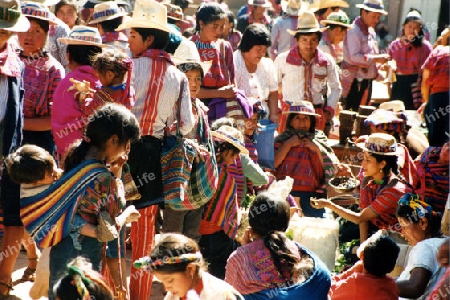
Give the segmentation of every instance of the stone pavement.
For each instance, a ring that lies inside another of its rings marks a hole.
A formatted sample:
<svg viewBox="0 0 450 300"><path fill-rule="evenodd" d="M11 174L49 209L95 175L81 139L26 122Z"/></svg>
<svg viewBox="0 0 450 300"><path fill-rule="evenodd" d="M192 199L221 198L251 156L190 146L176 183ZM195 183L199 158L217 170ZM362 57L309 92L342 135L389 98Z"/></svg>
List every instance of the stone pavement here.
<svg viewBox="0 0 450 300"><path fill-rule="evenodd" d="M19 299L26 300L32 300L29 296L29 291L32 285L32 282L20 282L19 280L22 276L25 269L27 265L27 259L26 252L21 251L15 266L14 271L12 275L12 279L14 284L14 290L11 291L10 296L6 299L11 300L15 300ZM162 300L164 297L162 292L163 290L161 282L154 281L152 287L152 294L150 298L152 300ZM128 270L130 269L131 257L131 251L127 251L127 260ZM128 272L127 277L129 281L129 270ZM47 299L49 298L42 298L39 300Z"/></svg>

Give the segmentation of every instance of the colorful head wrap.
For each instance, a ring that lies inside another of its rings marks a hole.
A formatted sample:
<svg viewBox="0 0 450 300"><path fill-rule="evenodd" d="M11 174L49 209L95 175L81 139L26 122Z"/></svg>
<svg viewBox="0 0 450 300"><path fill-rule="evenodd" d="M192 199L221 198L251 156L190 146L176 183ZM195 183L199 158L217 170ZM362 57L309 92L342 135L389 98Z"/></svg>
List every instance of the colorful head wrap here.
<svg viewBox="0 0 450 300"><path fill-rule="evenodd" d="M178 256L166 256L162 258L154 259L148 256L143 257L137 260L133 264L133 266L138 269L154 270L164 265L171 264L177 264L189 262L197 262L201 261L202 257L200 251L195 253L190 253L182 254Z"/></svg>
<svg viewBox="0 0 450 300"><path fill-rule="evenodd" d="M409 206L413 211L414 216L417 216L417 220L424 217L428 214L430 215L437 216L441 214L439 212L433 211L432 206L421 200L421 199L420 195L411 193L407 193L400 198L398 204L400 206Z"/></svg>
<svg viewBox="0 0 450 300"><path fill-rule="evenodd" d="M90 295L88 290L85 285L89 285L92 281L90 279L86 277L84 271L79 268L75 266L69 266L68 269L68 274L73 278L72 283L76 288L78 293L81 297L82 300L91 300Z"/></svg>
<svg viewBox="0 0 450 300"><path fill-rule="evenodd" d="M401 118L394 112L382 109L377 109L369 116L367 118L364 122L364 126L371 126L371 125L375 126L378 130L399 132L399 133L405 130L406 118L405 114L401 114Z"/></svg>

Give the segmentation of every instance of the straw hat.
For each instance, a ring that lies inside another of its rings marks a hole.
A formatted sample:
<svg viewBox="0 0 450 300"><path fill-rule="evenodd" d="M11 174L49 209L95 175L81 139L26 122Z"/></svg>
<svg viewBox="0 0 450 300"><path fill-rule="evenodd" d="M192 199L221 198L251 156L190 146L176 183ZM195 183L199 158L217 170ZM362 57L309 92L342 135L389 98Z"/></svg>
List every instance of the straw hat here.
<svg viewBox="0 0 450 300"><path fill-rule="evenodd" d="M341 10L337 12L333 12L329 14L326 20L324 20L320 21L320 24L324 26L331 24L342 26L349 28L353 28L352 27L350 20L348 16L344 11Z"/></svg>
<svg viewBox="0 0 450 300"><path fill-rule="evenodd" d="M304 11L299 15L298 20L297 30L293 30L287 29L288 33L294 36L298 33L322 32L328 28L321 28L315 16L312 12L308 11Z"/></svg>
<svg viewBox="0 0 450 300"><path fill-rule="evenodd" d="M184 15L182 10L180 6L174 5L170 3L162 3L166 6L167 10L167 18L177 21L181 21L187 23L184 19Z"/></svg>
<svg viewBox="0 0 450 300"><path fill-rule="evenodd" d="M383 109L377 109L363 121L365 126L375 126L377 129L389 132L389 131L402 132L405 128L405 120L399 118L395 112Z"/></svg>
<svg viewBox="0 0 450 300"><path fill-rule="evenodd" d="M96 4L94 7L94 11L92 16L93 20L88 23L90 24L94 24L105 21L125 16L127 14L126 13L122 11L114 1L109 1L104 3Z"/></svg>
<svg viewBox="0 0 450 300"><path fill-rule="evenodd" d="M22 14L19 0L2 0L0 3L0 29L3 29L7 31L16 32L27 32L30 26L30 23L26 17Z"/></svg>
<svg viewBox="0 0 450 300"><path fill-rule="evenodd" d="M244 139L244 138L241 132L237 129L227 125L220 126L216 131L212 131L212 135L214 139L230 143L234 146L239 149L241 154L249 154L249 151L245 148Z"/></svg>
<svg viewBox="0 0 450 300"><path fill-rule="evenodd" d="M405 106L403 101L399 100L391 100L393 101L389 101L381 103L379 107L380 109L389 110L395 112L404 112L405 110Z"/></svg>
<svg viewBox="0 0 450 300"><path fill-rule="evenodd" d="M102 39L97 29L92 27L77 25L79 26L74 26L72 30L68 36L63 38L58 38L58 41L64 44L71 45L83 45L103 47L108 46L102 44Z"/></svg>
<svg viewBox="0 0 450 300"><path fill-rule="evenodd" d="M210 61L202 62L199 54L195 44L191 41L184 39L175 51L172 57L172 61L177 65L188 63L196 63L200 64L203 70L204 76L208 72L212 64L212 60Z"/></svg>
<svg viewBox="0 0 450 300"><path fill-rule="evenodd" d="M282 114L288 114L295 113L309 115L315 116L319 116L319 114L316 114L312 103L308 101L300 101L292 103L287 111L283 111Z"/></svg>
<svg viewBox="0 0 450 300"><path fill-rule="evenodd" d="M42 5L46 6L46 7L55 5L59 3L61 1L59 0L33 0L33 2L42 4Z"/></svg>
<svg viewBox="0 0 450 300"><path fill-rule="evenodd" d="M286 1L286 0L281 2L282 10L282 11L291 16L298 16L302 7L302 0L290 0Z"/></svg>
<svg viewBox="0 0 450 300"><path fill-rule="evenodd" d="M172 28L167 24L167 8L162 4L152 0L137 0L134 9L132 18L119 26L115 31L120 31L127 28L152 28L160 30L171 33L174 33Z"/></svg>
<svg viewBox="0 0 450 300"><path fill-rule="evenodd" d="M375 133L370 135L365 143L359 143L356 145L364 150L374 154L390 156L398 155L397 143L395 138L391 135L383 133Z"/></svg>
<svg viewBox="0 0 450 300"><path fill-rule="evenodd" d="M346 1L340 0L315 0L314 3L309 6L309 10L314 13L315 12L321 9L331 7L338 7L347 8L350 6L349 5Z"/></svg>
<svg viewBox="0 0 450 300"><path fill-rule="evenodd" d="M388 11L387 13L384 9L383 1L381 0L365 0L363 4L356 4L356 7L359 8L369 11L383 14L384 15L388 15Z"/></svg>
<svg viewBox="0 0 450 300"><path fill-rule="evenodd" d="M58 24L56 16L45 6L43 4L32 2L27 2L23 3L21 8L22 12L25 16L34 18L46 21L53 25L57 25Z"/></svg>
<svg viewBox="0 0 450 300"><path fill-rule="evenodd" d="M258 6L265 7L267 8L272 6L271 3L266 0L248 0L248 5L254 6Z"/></svg>

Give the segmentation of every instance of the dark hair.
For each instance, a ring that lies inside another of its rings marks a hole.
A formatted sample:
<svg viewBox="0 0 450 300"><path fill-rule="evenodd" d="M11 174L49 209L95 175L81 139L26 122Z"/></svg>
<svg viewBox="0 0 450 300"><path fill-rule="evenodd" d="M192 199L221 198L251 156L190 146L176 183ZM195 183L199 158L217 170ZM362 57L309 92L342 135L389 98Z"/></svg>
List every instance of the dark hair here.
<svg viewBox="0 0 450 300"><path fill-rule="evenodd" d="M322 32L319 31L315 32L297 32L294 37L297 42L301 36L310 36L316 34L318 38L319 42L320 41L322 36Z"/></svg>
<svg viewBox="0 0 450 300"><path fill-rule="evenodd" d="M55 162L51 154L41 147L34 145L24 145L16 150L15 152L10 154L5 160L6 167L11 180L18 184L27 183L33 183L38 181L44 179L46 175L51 175L55 166Z"/></svg>
<svg viewBox="0 0 450 300"><path fill-rule="evenodd" d="M261 45L271 47L271 38L269 32L264 25L260 24L250 24L245 30L240 43L238 47L242 52L248 52L255 46Z"/></svg>
<svg viewBox="0 0 450 300"><path fill-rule="evenodd" d="M105 74L108 71L112 71L116 78L124 78L128 71L121 61L130 57L124 52L116 49L105 49L100 53L96 54L92 59L92 68L101 74ZM130 76L132 74L127 74Z"/></svg>
<svg viewBox="0 0 450 300"><path fill-rule="evenodd" d="M135 31L141 35L143 41L145 41L149 36L153 36L154 38L153 42L149 47L149 49L156 49L161 50L165 49L169 41L169 33L158 29L152 28L133 28Z"/></svg>
<svg viewBox="0 0 450 300"><path fill-rule="evenodd" d="M195 28L192 27L190 28L185 29L182 35L184 36L182 37L188 38L192 37L195 33L196 32Z"/></svg>
<svg viewBox="0 0 450 300"><path fill-rule="evenodd" d="M286 244L286 237L285 232L288 228L290 217L290 213L289 204L278 196L267 192L264 192L259 194L250 205L249 212L249 223L254 233L258 235L263 239L265 247L270 251L272 258L277 269L282 275L287 273L291 276L286 280L291 280L295 275L297 265L301 260L293 254Z"/></svg>
<svg viewBox="0 0 450 300"><path fill-rule="evenodd" d="M411 207L410 205L405 205L399 204L397 208L396 217L404 219L415 224L419 223L422 218L426 218L428 222L427 230L431 235L433 237L437 237L441 235L441 225L442 215L435 211L428 211L426 208L419 212ZM411 193L407 193L400 198L399 202L403 199L411 198L412 199L416 198L420 198L420 196Z"/></svg>
<svg viewBox="0 0 450 300"><path fill-rule="evenodd" d="M406 37L408 40L413 46L414 47L418 47L422 46L424 37L423 22L422 18L415 16L408 16L410 17L406 17L402 25L404 26L410 22L415 22L419 24L420 26L419 32L410 40L409 37ZM409 11L410 12L416 11L417 12L421 15L421 13L418 9L414 8L410 8ZM404 34L404 29L402 29L402 33Z"/></svg>
<svg viewBox="0 0 450 300"><path fill-rule="evenodd" d="M324 8L322 8L316 11L315 14L319 16L322 16L328 9L328 7Z"/></svg>
<svg viewBox="0 0 450 300"><path fill-rule="evenodd" d="M98 23L102 28L103 31L106 32L115 32L116 29L122 24L123 18L124 17L119 17L112 19L103 21Z"/></svg>
<svg viewBox="0 0 450 300"><path fill-rule="evenodd" d="M199 22L201 21L206 25L215 21L220 20L226 17L225 13L219 4L214 2L211 2L207 3L202 3L198 9L196 13L196 31L200 31L200 24Z"/></svg>
<svg viewBox="0 0 450 300"><path fill-rule="evenodd" d="M336 28L341 28L341 30L345 30L349 29L345 26L340 25L336 24L327 24L328 30L334 30Z"/></svg>
<svg viewBox="0 0 450 300"><path fill-rule="evenodd" d="M173 4L178 6L183 10L189 6L189 1L185 0L174 0L174 3Z"/></svg>
<svg viewBox="0 0 450 300"><path fill-rule="evenodd" d="M203 69L201 65L198 63L189 62L187 63L183 63L177 66L178 69L184 73L186 73L191 70L197 70L200 72L201 76L201 80L203 81L204 75Z"/></svg>
<svg viewBox="0 0 450 300"><path fill-rule="evenodd" d="M368 243L365 247L363 251L364 254L363 259L363 264L368 273L372 275L380 277L384 276L389 273L394 269L398 255L400 251L399 247L389 236L385 235L381 235L381 236Z"/></svg>
<svg viewBox="0 0 450 300"><path fill-rule="evenodd" d="M75 62L80 65L88 65L90 66L92 62L92 57L102 52L102 48L97 46L89 45L68 45L66 50L69 55L69 60Z"/></svg>
<svg viewBox="0 0 450 300"><path fill-rule="evenodd" d="M310 115L306 115L310 117L310 128L308 131L308 132L313 133L315 132L316 120L315 116ZM292 120L298 113L290 113L287 118L286 123L286 128L292 128L290 124Z"/></svg>
<svg viewBox="0 0 450 300"><path fill-rule="evenodd" d="M398 168L397 159L398 159L396 155L391 155L393 156L388 155L374 154L376 153L367 152L368 154L376 159L377 163L384 161L386 162L386 164L382 170L385 176L389 175L391 171L396 175L400 175L399 169Z"/></svg>
<svg viewBox="0 0 450 300"><path fill-rule="evenodd" d="M150 255L151 260L156 261L154 260L162 259L168 257L178 257L183 254L194 254L200 252L199 247L195 241L181 234L171 233L167 234L163 234L160 238L159 242L154 248ZM189 264L193 262L187 261L188 262L183 262L171 264L162 264L157 266L153 266L151 270L155 270L159 272L168 273L184 272ZM197 265L197 273L200 268L205 268L203 260L199 262L195 262Z"/></svg>
<svg viewBox="0 0 450 300"><path fill-rule="evenodd" d="M66 5L71 6L72 6L76 13L77 17L77 18L75 21L75 25L80 25L81 23L80 19L77 5L73 4L75 3L70 2L67 0L62 0L56 4L54 8L54 14L56 15L61 8Z"/></svg>
<svg viewBox="0 0 450 300"><path fill-rule="evenodd" d="M41 19L36 18L31 16L26 16L30 22L33 21L37 23L45 33L47 35L49 31L50 25L48 21Z"/></svg>
<svg viewBox="0 0 450 300"><path fill-rule="evenodd" d="M105 145L108 139L113 135L117 135L119 140L119 144L125 143L128 141L136 141L139 137L139 125L137 120L133 113L123 106L115 103L108 103L97 110L90 118L85 130L85 136L89 143L84 139L78 141L72 144L69 148L64 159L63 164L64 171L66 172L72 169L83 161L88 151L91 147L95 147L101 150L105 150Z"/></svg>
<svg viewBox="0 0 450 300"><path fill-rule="evenodd" d="M234 13L231 11L227 11L226 14L228 18L229 23L233 24L232 28L236 27L233 25L235 25L234 21L235 21Z"/></svg>
<svg viewBox="0 0 450 300"><path fill-rule="evenodd" d="M220 154L225 152L229 150L232 151L232 155L235 155L240 153L240 150L229 142L225 142L219 141L214 140L214 148L216 156L220 156Z"/></svg>
<svg viewBox="0 0 450 300"><path fill-rule="evenodd" d="M78 257L71 262L68 267L68 274L63 277L56 285L54 289L54 293L58 299L73 300L77 300L82 298L74 283L74 276L82 274L82 281L84 285L89 293L90 297L89 299L102 300L114 300L114 294L99 273L95 272L90 265L84 258Z"/></svg>

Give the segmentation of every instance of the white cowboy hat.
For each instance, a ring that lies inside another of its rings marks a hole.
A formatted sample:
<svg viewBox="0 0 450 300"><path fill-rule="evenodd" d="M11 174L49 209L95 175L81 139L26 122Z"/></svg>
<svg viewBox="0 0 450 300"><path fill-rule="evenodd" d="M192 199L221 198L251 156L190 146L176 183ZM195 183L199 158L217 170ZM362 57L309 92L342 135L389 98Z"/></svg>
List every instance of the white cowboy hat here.
<svg viewBox="0 0 450 300"><path fill-rule="evenodd" d="M398 149L396 140L394 136L384 133L375 133L370 135L365 143L359 143L356 145L364 150L374 154L390 156L398 155Z"/></svg>
<svg viewBox="0 0 450 300"><path fill-rule="evenodd" d="M384 102L380 104L379 108L382 109L386 110L390 110L396 113L397 112L403 112L406 110L405 107L404 102L400 100L393 100L385 102Z"/></svg>
<svg viewBox="0 0 450 300"><path fill-rule="evenodd" d="M127 14L121 10L117 4L113 1L106 1L108 2L103 2L95 5L92 17L93 17L93 20L88 23L90 24L94 24L105 21L125 16Z"/></svg>
<svg viewBox="0 0 450 300"><path fill-rule="evenodd" d="M196 47L195 43L184 38L183 39L178 47L175 51L172 57L172 61L177 65L188 63L196 63L200 64L203 70L204 76L208 72L212 64L212 60L210 61L202 62L200 56Z"/></svg>
<svg viewBox="0 0 450 300"><path fill-rule="evenodd" d="M316 0L309 6L309 10L312 12L315 12L321 9L331 7L338 7L347 8L350 6L349 5L346 1L340 0Z"/></svg>
<svg viewBox="0 0 450 300"><path fill-rule="evenodd" d="M308 11L304 11L299 15L298 20L297 30L293 30L287 29L288 33L294 36L298 33L322 32L327 29L326 27L322 28L320 26L315 16L312 12Z"/></svg>
<svg viewBox="0 0 450 300"><path fill-rule="evenodd" d="M73 27L71 32L67 37L59 38L58 37L58 41L64 44L71 45L83 45L103 47L107 47L107 45L102 44L102 39L97 29L92 27L78 25Z"/></svg>
<svg viewBox="0 0 450 300"><path fill-rule="evenodd" d="M241 154L249 154L249 151L245 148L244 139L244 138L241 132L237 129L227 125L220 126L216 131L212 131L211 133L214 139L230 143L234 146L239 149Z"/></svg>
<svg viewBox="0 0 450 300"><path fill-rule="evenodd" d="M302 0L290 0L286 1L286 0L281 2L282 11L291 16L298 16L302 7Z"/></svg>
<svg viewBox="0 0 450 300"><path fill-rule="evenodd" d="M120 31L124 29L131 28L152 28L171 33L179 34L178 32L176 33L174 31L167 23L167 8L162 4L152 0L137 0L133 11L133 15L131 19L125 22L118 27L115 31Z"/></svg>
<svg viewBox="0 0 450 300"><path fill-rule="evenodd" d="M21 11L21 6L19 0L2 0L0 3L0 29L3 29L7 31L16 32L27 32L31 24Z"/></svg>
<svg viewBox="0 0 450 300"><path fill-rule="evenodd" d="M326 20L319 21L321 25L326 26L332 24L341 26L349 28L352 28L351 21L350 23L350 19L348 16L345 12L341 10L337 12L333 12L329 14Z"/></svg>
<svg viewBox="0 0 450 300"><path fill-rule="evenodd" d="M265 7L267 8L272 6L271 3L266 0L248 0L248 5L254 6L258 6Z"/></svg>
<svg viewBox="0 0 450 300"><path fill-rule="evenodd" d="M22 5L21 9L24 16L38 19L46 21L53 25L58 25L57 18L45 5L35 2L23 2Z"/></svg>
<svg viewBox="0 0 450 300"><path fill-rule="evenodd" d="M315 110L312 103L308 101L307 101L299 100L301 101L291 103L290 108L289 106L288 110L282 112L282 114L289 114L293 113L309 115L316 116L320 116L320 115L315 113Z"/></svg>
<svg viewBox="0 0 450 300"><path fill-rule="evenodd" d="M383 14L384 15L388 15L388 11L387 13L384 9L383 1L381 0L365 0L363 4L356 4L356 7L359 8L369 11Z"/></svg>

